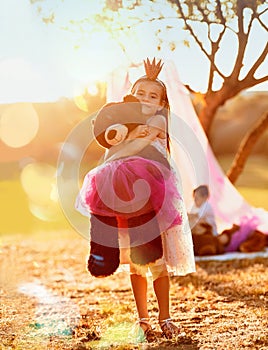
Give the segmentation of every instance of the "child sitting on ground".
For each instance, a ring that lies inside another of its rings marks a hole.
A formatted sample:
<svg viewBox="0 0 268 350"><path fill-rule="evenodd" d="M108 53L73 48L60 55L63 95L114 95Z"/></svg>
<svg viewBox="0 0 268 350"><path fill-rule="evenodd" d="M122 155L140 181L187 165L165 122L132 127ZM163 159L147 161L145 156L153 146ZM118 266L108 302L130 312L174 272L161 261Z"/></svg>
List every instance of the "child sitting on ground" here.
<svg viewBox="0 0 268 350"><path fill-rule="evenodd" d="M214 212L212 206L208 201L209 197L209 190L207 185L201 185L193 191L194 204L191 210L188 214L190 224L193 234L202 234L204 231L204 227L212 232L213 236L217 236L218 235Z"/></svg>

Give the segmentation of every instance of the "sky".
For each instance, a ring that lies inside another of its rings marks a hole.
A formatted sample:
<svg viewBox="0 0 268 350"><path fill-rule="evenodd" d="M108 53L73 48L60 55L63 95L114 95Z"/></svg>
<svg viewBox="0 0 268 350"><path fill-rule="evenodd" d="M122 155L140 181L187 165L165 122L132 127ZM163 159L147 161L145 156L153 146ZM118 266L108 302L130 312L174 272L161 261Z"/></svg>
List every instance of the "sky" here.
<svg viewBox="0 0 268 350"><path fill-rule="evenodd" d="M78 19L87 10L90 3L90 11L92 15L98 13L101 2L82 0L78 2L70 0L61 1L57 0L46 0L46 8L43 1L37 0L32 0L33 4L28 0L0 0L0 48L0 103L23 102L37 102L54 101L61 97L72 97L81 93L85 87L93 92L97 80L104 81L109 73L120 65L126 66L131 63L141 63L143 58L156 56L164 59L171 59L175 61L181 80L196 90L203 92L206 84L206 72L208 65L203 55L182 44L185 33L178 31L178 22L176 22L177 29L169 32L169 39L176 41L177 49L171 52L169 44L165 40L160 51L156 51L157 39L154 33L159 23L153 23L149 29L148 25L141 25L132 32L129 38L123 38L126 48L124 53L116 41L111 39L110 33L103 31L79 34L61 29L68 19ZM267 33L256 30L256 40L251 40L251 45L246 58L249 63L267 40ZM42 17L36 12L40 2L44 11L49 11L50 7L54 5L57 16L57 24L47 24L42 21ZM230 71L230 60L234 57L235 45L231 37L224 44L229 49L227 58L223 56L220 63L226 72ZM268 90L268 82L255 87L256 90ZM268 71L268 59L259 72Z"/></svg>

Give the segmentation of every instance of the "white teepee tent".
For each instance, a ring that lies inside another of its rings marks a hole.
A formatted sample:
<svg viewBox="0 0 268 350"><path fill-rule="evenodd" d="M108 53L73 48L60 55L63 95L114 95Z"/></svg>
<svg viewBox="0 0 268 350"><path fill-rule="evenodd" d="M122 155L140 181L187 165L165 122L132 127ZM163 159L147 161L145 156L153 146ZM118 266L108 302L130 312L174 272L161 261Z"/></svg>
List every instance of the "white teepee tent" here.
<svg viewBox="0 0 268 350"><path fill-rule="evenodd" d="M184 86L180 81L177 70L173 62L169 61L164 64L160 79L166 84L171 110L170 132L171 144L171 162L181 180L183 191L183 196L188 210L190 210L192 203L192 193L193 189L202 184L208 184L210 191L210 201L214 209L219 232L226 228L230 228L234 223L239 224L246 221L255 226L263 232L268 233L268 212L261 208L255 208L248 204L224 174L213 153L192 104L188 90ZM123 96L127 94L132 83L139 77L143 75L141 65L133 67L121 67L112 74L108 83L107 98L108 101L121 101Z"/></svg>

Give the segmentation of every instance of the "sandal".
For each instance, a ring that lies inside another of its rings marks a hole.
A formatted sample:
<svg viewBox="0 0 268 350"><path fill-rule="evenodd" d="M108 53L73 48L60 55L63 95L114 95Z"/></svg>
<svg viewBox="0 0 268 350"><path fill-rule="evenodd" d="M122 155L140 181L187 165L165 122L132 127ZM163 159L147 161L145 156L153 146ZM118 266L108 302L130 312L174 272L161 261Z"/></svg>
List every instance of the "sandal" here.
<svg viewBox="0 0 268 350"><path fill-rule="evenodd" d="M159 324L162 331L162 335L166 337L167 339L171 339L175 336L178 336L180 332L180 329L173 323L171 318L167 318L169 319L159 320Z"/></svg>
<svg viewBox="0 0 268 350"><path fill-rule="evenodd" d="M149 322L149 318L140 318L136 323L134 328L131 333L131 338L135 338L135 342L141 343L142 342L152 342L156 340L156 337L154 332Z"/></svg>

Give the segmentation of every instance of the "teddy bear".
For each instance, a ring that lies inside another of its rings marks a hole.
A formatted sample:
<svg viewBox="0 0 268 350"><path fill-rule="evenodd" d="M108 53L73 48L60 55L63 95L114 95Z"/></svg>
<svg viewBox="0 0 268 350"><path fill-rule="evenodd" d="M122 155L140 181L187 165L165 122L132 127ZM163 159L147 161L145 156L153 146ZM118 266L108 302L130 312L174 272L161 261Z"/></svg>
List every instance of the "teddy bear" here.
<svg viewBox="0 0 268 350"><path fill-rule="evenodd" d="M261 251L268 245L268 235L267 235L262 232L258 230L254 230L247 239L247 240L241 243L239 247L239 251L245 253L247 253Z"/></svg>
<svg viewBox="0 0 268 350"><path fill-rule="evenodd" d="M141 265L146 265L153 262L162 257L163 250L160 230L154 210L148 206L147 212L140 215L136 214L126 220L119 221L118 217L105 216L92 214L90 216L90 252L87 267L92 276L99 277L105 277L114 273L120 264L119 233L119 229L127 227L128 229L130 241L130 257L133 263ZM113 103L106 104L98 113L93 123L93 133L96 140L99 145L107 149L122 142L129 134L133 130L140 124L145 124L145 119L141 112L141 105L134 96L128 95L123 102ZM135 155L141 157L156 161L169 169L169 163L162 153L157 150L154 146L149 145ZM154 232L154 238L149 241L144 243L144 232Z"/></svg>
<svg viewBox="0 0 268 350"><path fill-rule="evenodd" d="M123 98L123 102L117 103L108 103L100 110L93 122L93 134L98 144L102 147L108 149L112 146L121 143L138 125L145 124L145 119L141 109L141 105L138 99L132 95L127 95ZM157 150L155 146L149 145L136 154L138 156L157 161L159 162L168 168L170 168L170 164L163 154ZM109 109L109 113L107 113L107 106ZM114 105L117 108L113 108Z"/></svg>
<svg viewBox="0 0 268 350"><path fill-rule="evenodd" d="M262 232L256 228L258 223L255 217L250 218L246 217L241 217L239 225L235 223L229 228L224 230L218 235L214 237L212 228L209 224L202 222L198 222L198 217L193 214L188 214L189 221L191 226L195 255L200 256L221 254L229 252L234 252L236 251L246 253L261 251L267 246L268 235Z"/></svg>
<svg viewBox="0 0 268 350"><path fill-rule="evenodd" d="M231 228L223 231L218 237L218 238L223 246L225 252L239 251L245 253L255 252L262 251L267 245L268 240L267 239L268 236L259 230L255 228L256 227L252 225L248 225L245 221L245 223L241 225L233 224Z"/></svg>
<svg viewBox="0 0 268 350"><path fill-rule="evenodd" d="M212 226L207 223L198 223L192 227L192 234L194 249L194 254L197 256L213 255L220 254L224 253L224 246L220 240L219 241L218 236L214 236L213 234L213 230Z"/></svg>

